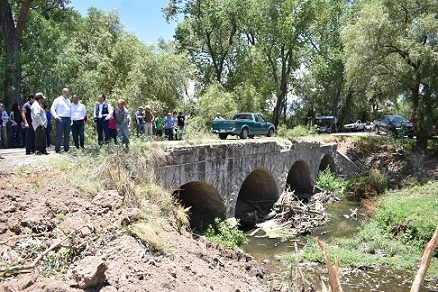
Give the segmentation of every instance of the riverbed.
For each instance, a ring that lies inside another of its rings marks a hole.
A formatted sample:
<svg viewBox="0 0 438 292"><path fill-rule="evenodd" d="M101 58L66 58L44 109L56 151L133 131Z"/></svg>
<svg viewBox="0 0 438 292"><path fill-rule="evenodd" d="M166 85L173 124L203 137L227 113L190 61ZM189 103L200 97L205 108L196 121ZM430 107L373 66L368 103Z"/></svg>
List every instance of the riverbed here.
<svg viewBox="0 0 438 292"><path fill-rule="evenodd" d="M316 228L312 234L307 236L302 236L287 240L263 238L257 233L251 236L249 236L254 230L247 231L248 241L242 248L257 260L265 263L267 269L276 274L285 273L290 273L290 262L284 261L285 255L293 256L295 252L294 245L296 241L299 250L310 240L314 240L318 237L325 243L330 243L334 238L355 236L362 223L366 217L358 202L353 202L343 200L337 203L325 205L326 210L330 216L330 220L326 223ZM396 272L384 267L378 266L376 267L370 267L340 268L341 279L340 277L341 285L344 291L356 291L360 292L379 291L409 291L414 277L411 273ZM317 278L318 272L321 271L325 280L326 286L328 285L327 272L325 265L310 263L303 263L300 267L307 279L316 289L320 288ZM431 282L425 282L420 291L425 292L438 291L438 278Z"/></svg>

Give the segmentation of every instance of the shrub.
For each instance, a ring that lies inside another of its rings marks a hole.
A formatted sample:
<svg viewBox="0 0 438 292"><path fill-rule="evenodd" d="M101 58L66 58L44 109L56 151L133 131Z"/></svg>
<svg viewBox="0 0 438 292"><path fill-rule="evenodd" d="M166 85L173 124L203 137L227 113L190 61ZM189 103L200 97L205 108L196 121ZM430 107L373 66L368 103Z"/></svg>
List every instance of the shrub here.
<svg viewBox="0 0 438 292"><path fill-rule="evenodd" d="M279 126L277 130L277 135L284 138L296 137L305 136L309 134L309 128L305 126L299 125L291 129L286 126L288 125L283 124Z"/></svg>
<svg viewBox="0 0 438 292"><path fill-rule="evenodd" d="M246 241L246 237L242 231L238 229L238 226L232 226L225 220L219 218L215 218L214 223L209 225L205 231L205 235L212 241L228 247L232 247L237 248Z"/></svg>
<svg viewBox="0 0 438 292"><path fill-rule="evenodd" d="M329 167L328 166L325 170L319 171L317 178L317 185L323 189L328 190L337 194L338 195L343 194L347 187L348 183L348 182L342 179L336 178L335 174L331 171Z"/></svg>

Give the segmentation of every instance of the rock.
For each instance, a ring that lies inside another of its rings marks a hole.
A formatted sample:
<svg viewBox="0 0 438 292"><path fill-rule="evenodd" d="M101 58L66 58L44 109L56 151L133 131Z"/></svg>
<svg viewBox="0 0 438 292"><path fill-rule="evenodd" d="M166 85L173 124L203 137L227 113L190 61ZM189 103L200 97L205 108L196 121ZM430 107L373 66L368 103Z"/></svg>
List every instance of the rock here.
<svg viewBox="0 0 438 292"><path fill-rule="evenodd" d="M102 208L102 209L107 208L111 209L109 210L114 210L118 209L122 206L123 202L123 197L119 195L117 191L115 190L109 190L100 193L92 200L92 204L96 205Z"/></svg>
<svg viewBox="0 0 438 292"><path fill-rule="evenodd" d="M106 281L105 272L108 268L105 262L99 257L89 256L80 261L78 265L70 273L70 278L76 282L70 286L75 286L81 289L85 289L94 287Z"/></svg>

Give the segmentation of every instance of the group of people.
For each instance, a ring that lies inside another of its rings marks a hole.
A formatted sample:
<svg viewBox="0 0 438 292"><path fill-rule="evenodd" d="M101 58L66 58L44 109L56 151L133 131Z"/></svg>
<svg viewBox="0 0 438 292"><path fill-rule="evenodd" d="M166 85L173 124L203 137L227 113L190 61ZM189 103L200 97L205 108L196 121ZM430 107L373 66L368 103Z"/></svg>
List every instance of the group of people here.
<svg viewBox="0 0 438 292"><path fill-rule="evenodd" d="M20 108L18 104L14 104L9 115L5 110L3 104L0 104L0 147L8 148L6 125L10 120L11 136L11 146L16 147L23 147L22 138L23 135L26 154L45 155L49 154L46 149L51 145L52 118L56 124L55 149L56 153L68 152L70 147L70 135L71 133L76 148L84 148L85 133L85 125L88 119L86 107L80 102L77 94L73 94L70 101L70 92L68 88L63 88L60 96L55 99L50 107L44 104L46 99L43 93L39 92L28 97L28 101ZM115 144L123 145L128 149L129 143L129 128L132 121L124 99L119 99L115 108L107 101L105 94L101 93L98 97L98 102L94 108L93 118L96 123L98 144L102 145L114 140ZM141 105L135 114L137 129L137 136L144 135L148 138L153 136L162 137L164 129L165 138L169 140L183 140L185 117L183 112L168 114L163 118L158 115L154 116L148 104L144 109Z"/></svg>
<svg viewBox="0 0 438 292"><path fill-rule="evenodd" d="M63 145L63 151L69 151L70 135L71 131L76 148L84 147L84 127L87 120L87 114L85 106L79 102L78 94L74 94L71 101L69 97L70 92L68 88L64 88L60 96L55 99L50 107L44 104L46 97L40 92L29 96L28 101L23 105L21 114L22 122L22 127L25 133L25 147L27 155L34 154L38 155L49 154L46 149L50 144L50 140L52 125L52 117L56 123L55 150L57 153L61 153L61 140Z"/></svg>
<svg viewBox="0 0 438 292"><path fill-rule="evenodd" d="M154 136L159 137L157 138L163 137L163 128L164 130L165 139L172 140L182 140L185 124L185 117L184 112L180 111L178 115L176 111L172 114L169 112L163 119L160 115L154 116L149 105L147 105L144 109L141 105L138 109L136 113L137 137L143 134L148 138Z"/></svg>

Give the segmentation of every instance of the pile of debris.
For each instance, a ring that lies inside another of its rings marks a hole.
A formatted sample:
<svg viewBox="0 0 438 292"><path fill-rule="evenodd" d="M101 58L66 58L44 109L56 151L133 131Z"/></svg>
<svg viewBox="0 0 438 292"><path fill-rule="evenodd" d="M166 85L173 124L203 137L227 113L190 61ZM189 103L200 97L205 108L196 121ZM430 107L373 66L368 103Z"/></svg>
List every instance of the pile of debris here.
<svg viewBox="0 0 438 292"><path fill-rule="evenodd" d="M256 224L256 229L250 234L258 237L279 238L285 239L301 235L311 234L317 226L324 224L329 220L329 216L325 211L324 204L337 202L341 200L329 191L318 189L320 191L312 196L308 203L304 203L297 197L293 191L284 191L280 197L274 205L273 210L265 217L263 222Z"/></svg>

